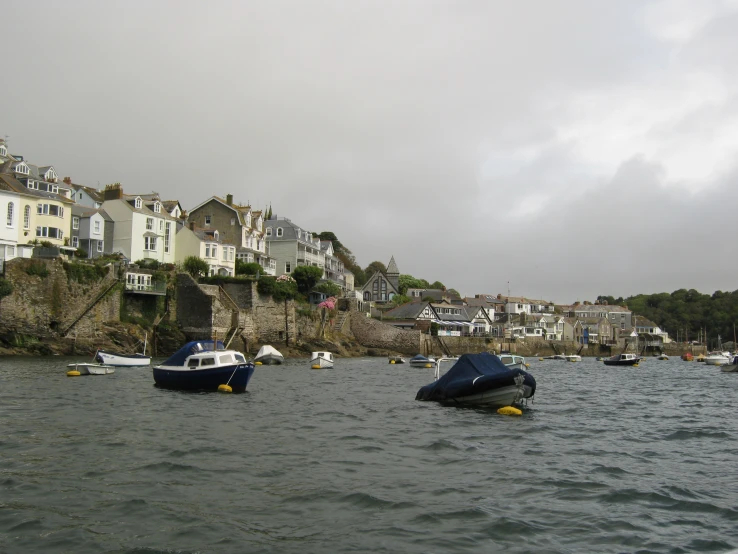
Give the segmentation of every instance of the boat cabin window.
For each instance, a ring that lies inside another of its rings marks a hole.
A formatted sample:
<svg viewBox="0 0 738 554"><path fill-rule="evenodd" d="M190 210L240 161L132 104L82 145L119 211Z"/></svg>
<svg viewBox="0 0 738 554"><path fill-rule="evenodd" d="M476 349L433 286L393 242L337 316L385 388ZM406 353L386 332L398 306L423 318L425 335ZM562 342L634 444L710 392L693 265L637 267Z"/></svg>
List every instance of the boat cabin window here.
<svg viewBox="0 0 738 554"><path fill-rule="evenodd" d="M193 358L188 361L188 368L197 368L199 365L199 361L197 358Z"/></svg>
<svg viewBox="0 0 738 554"><path fill-rule="evenodd" d="M201 366L214 365L216 364L215 358L203 358L201 361Z"/></svg>
<svg viewBox="0 0 738 554"><path fill-rule="evenodd" d="M235 356L236 361L240 363L245 363L246 361L243 355L236 353Z"/></svg>
<svg viewBox="0 0 738 554"><path fill-rule="evenodd" d="M232 358L231 354L223 354L223 355L218 356L220 364L229 364L233 362L233 358Z"/></svg>
<svg viewBox="0 0 738 554"><path fill-rule="evenodd" d="M510 356L501 356L500 359L501 360L503 364L508 364L513 362L513 358Z"/></svg>

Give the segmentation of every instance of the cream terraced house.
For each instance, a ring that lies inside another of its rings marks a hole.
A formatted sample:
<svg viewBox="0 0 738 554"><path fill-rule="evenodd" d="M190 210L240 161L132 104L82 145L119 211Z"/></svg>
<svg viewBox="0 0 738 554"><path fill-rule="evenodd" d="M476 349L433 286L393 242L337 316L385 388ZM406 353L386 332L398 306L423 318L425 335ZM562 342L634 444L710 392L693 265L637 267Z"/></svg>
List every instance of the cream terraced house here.
<svg viewBox="0 0 738 554"><path fill-rule="evenodd" d="M220 232L216 229L199 229L191 221L188 226L181 227L177 232L176 245L176 263L183 263L187 257L193 256L201 258L208 264L208 275L235 276L236 246L221 241Z"/></svg>
<svg viewBox="0 0 738 554"><path fill-rule="evenodd" d="M153 260L163 263L175 263L175 243L177 220L168 214L158 196L136 195L124 195L121 184L114 184L105 186L103 208L113 222L113 241L111 252L123 254L130 261ZM146 201L142 196L147 196Z"/></svg>
<svg viewBox="0 0 738 554"><path fill-rule="evenodd" d="M36 166L25 161L22 156L15 156L8 154L6 144L2 143L4 155L0 157L0 187L4 192L0 205L2 221L2 247L0 254L5 259L16 257L31 257L34 246L41 242L46 242L62 249L69 248L69 234L71 223L71 189L64 185L58 184L58 178L53 166Z"/></svg>

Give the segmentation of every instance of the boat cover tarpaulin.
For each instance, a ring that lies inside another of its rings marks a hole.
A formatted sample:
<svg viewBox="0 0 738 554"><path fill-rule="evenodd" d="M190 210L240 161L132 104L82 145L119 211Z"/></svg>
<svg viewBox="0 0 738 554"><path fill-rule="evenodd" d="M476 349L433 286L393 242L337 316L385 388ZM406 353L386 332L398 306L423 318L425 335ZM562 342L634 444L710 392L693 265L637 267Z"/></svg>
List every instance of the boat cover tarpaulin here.
<svg viewBox="0 0 738 554"><path fill-rule="evenodd" d="M168 366L183 366L186 360L190 355L205 351L211 351L215 349L224 351L225 347L222 341L218 341L214 348L214 340L202 340L200 341L192 341L187 343L177 351L161 365Z"/></svg>
<svg viewBox="0 0 738 554"><path fill-rule="evenodd" d="M511 369L504 365L497 356L487 353L462 355L449 371L434 382L421 388L416 395L416 400L433 400L438 401L451 400L488 390L496 388L515 385L515 376L524 375L524 384L531 388L530 398L535 393L536 383L532 375L521 369Z"/></svg>

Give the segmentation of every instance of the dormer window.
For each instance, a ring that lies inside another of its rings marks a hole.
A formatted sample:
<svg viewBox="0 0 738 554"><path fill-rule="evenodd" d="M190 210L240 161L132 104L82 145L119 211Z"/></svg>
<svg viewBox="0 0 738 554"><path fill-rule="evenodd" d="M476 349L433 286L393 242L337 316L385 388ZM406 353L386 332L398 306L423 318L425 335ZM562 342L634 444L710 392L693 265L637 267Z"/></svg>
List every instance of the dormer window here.
<svg viewBox="0 0 738 554"><path fill-rule="evenodd" d="M141 198L139 197L138 196L135 200L135 204L134 204L136 209L141 209L143 203Z"/></svg>
<svg viewBox="0 0 738 554"><path fill-rule="evenodd" d="M15 172L20 174L29 175L30 171L28 166L23 162L21 162L17 164L15 168Z"/></svg>
<svg viewBox="0 0 738 554"><path fill-rule="evenodd" d="M0 145L0 156L2 156L6 157L7 155L7 150L5 146L4 145Z"/></svg>
<svg viewBox="0 0 738 554"><path fill-rule="evenodd" d="M276 236L278 237L282 237L283 235L283 228L279 227L276 230Z"/></svg>
<svg viewBox="0 0 738 554"><path fill-rule="evenodd" d="M218 241L219 239L219 232L216 230L215 230L213 235L215 240Z"/></svg>
<svg viewBox="0 0 738 554"><path fill-rule="evenodd" d="M154 213L160 213L161 211L161 205L158 201L154 203L154 210L153 208Z"/></svg>
<svg viewBox="0 0 738 554"><path fill-rule="evenodd" d="M246 225L247 227L251 227L252 223L252 217L250 212L249 211L246 215Z"/></svg>
<svg viewBox="0 0 738 554"><path fill-rule="evenodd" d="M263 220L261 216L260 216L257 218L256 225L257 230L261 231L262 230L262 226Z"/></svg>
<svg viewBox="0 0 738 554"><path fill-rule="evenodd" d="M49 181L50 182L55 182L58 178L53 168L49 168L45 174L44 176L45 180Z"/></svg>
<svg viewBox="0 0 738 554"><path fill-rule="evenodd" d="M271 236L272 234L272 228L270 227L269 226L266 230L266 236Z"/></svg>

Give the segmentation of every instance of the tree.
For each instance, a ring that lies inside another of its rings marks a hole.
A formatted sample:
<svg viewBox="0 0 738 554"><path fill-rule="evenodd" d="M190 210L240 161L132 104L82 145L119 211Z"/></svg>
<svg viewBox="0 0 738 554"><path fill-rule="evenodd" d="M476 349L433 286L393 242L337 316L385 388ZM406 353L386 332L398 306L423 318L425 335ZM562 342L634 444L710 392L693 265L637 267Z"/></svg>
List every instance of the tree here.
<svg viewBox="0 0 738 554"><path fill-rule="evenodd" d="M378 261L373 261L364 269L367 279L372 276L375 272L379 271L386 274L386 266L382 262Z"/></svg>
<svg viewBox="0 0 738 554"><path fill-rule="evenodd" d="M183 267L186 272L190 274L193 278L197 279L198 277L207 275L209 267L207 263L202 259L196 256L188 256L183 263Z"/></svg>
<svg viewBox="0 0 738 554"><path fill-rule="evenodd" d="M297 289L301 294L306 294L319 282L323 275L323 269L315 266L297 266L291 274L297 284Z"/></svg>
<svg viewBox="0 0 738 554"><path fill-rule="evenodd" d="M412 299L406 295L398 294L399 295L394 295L392 299L392 303L396 306L399 306L407 303L412 301Z"/></svg>
<svg viewBox="0 0 738 554"><path fill-rule="evenodd" d="M264 272L260 264L252 262L244 262L240 260L236 260L235 269L235 275L258 275Z"/></svg>
<svg viewBox="0 0 738 554"><path fill-rule="evenodd" d="M316 235L320 240L328 240L332 242L333 248L335 253L344 252L344 247L342 243L341 243L333 232L328 231L324 231Z"/></svg>
<svg viewBox="0 0 738 554"><path fill-rule="evenodd" d="M341 289L338 285L331 282L326 281L317 284L312 290L316 292L320 292L325 294L329 297L333 296L338 297L341 293Z"/></svg>
<svg viewBox="0 0 738 554"><path fill-rule="evenodd" d="M428 288L439 290L444 290L445 288L445 286L440 281L436 281L431 284L430 284Z"/></svg>

